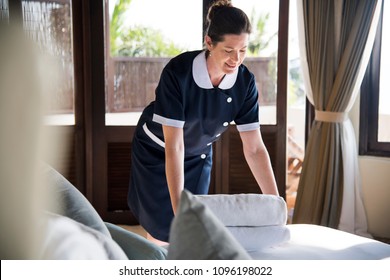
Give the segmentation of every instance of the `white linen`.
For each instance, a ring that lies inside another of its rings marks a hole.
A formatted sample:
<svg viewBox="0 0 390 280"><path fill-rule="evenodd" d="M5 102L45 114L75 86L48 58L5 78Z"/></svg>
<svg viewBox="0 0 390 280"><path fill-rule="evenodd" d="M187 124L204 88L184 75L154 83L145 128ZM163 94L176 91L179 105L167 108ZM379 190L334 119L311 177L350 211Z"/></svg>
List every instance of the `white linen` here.
<svg viewBox="0 0 390 280"><path fill-rule="evenodd" d="M287 241L290 239L290 234L289 229L285 226L265 226L263 227L226 227L230 232L236 239L243 248L248 252L252 252L264 249L269 247L274 246Z"/></svg>
<svg viewBox="0 0 390 280"><path fill-rule="evenodd" d="M200 202L206 205L219 219L226 227L234 227L238 226L243 227L255 227L285 225L287 220L287 209L285 201L281 197L272 195L252 194L239 194L235 195L196 195Z"/></svg>
<svg viewBox="0 0 390 280"><path fill-rule="evenodd" d="M249 255L254 259L289 260L295 259L296 260L339 260L343 259L354 260L358 259L365 260L374 260L385 259L390 260L390 245L367 238L341 231L321 226L313 225L297 224L295 225L286 225L290 233L290 240L281 244L261 250L249 252Z"/></svg>

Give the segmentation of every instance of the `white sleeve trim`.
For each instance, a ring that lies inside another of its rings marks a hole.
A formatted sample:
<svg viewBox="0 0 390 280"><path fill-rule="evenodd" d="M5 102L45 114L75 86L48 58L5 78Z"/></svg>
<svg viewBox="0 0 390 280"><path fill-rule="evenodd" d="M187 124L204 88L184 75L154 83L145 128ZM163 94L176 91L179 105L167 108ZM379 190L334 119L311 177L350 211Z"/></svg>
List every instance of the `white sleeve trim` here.
<svg viewBox="0 0 390 280"><path fill-rule="evenodd" d="M153 114L153 121L162 125L170 126L179 128L183 128L185 123L185 121L181 121L167 118L161 116L157 114Z"/></svg>
<svg viewBox="0 0 390 280"><path fill-rule="evenodd" d="M250 131L259 129L260 125L260 123L258 122L254 122L256 123L251 123L247 124L237 125L237 130L240 132Z"/></svg>
<svg viewBox="0 0 390 280"><path fill-rule="evenodd" d="M165 148L165 143L150 131L147 126L146 123L143 125L143 129L144 131L151 139L152 140L159 145L164 148Z"/></svg>

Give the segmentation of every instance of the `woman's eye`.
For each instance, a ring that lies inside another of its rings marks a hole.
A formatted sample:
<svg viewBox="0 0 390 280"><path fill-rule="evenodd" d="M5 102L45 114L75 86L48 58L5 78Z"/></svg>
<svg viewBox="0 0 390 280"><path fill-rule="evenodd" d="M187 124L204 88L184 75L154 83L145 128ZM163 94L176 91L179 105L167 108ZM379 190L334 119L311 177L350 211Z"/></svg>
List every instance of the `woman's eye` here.
<svg viewBox="0 0 390 280"><path fill-rule="evenodd" d="M246 51L246 49L242 50L240 50L241 53L245 53Z"/></svg>
<svg viewBox="0 0 390 280"><path fill-rule="evenodd" d="M233 51L231 50L225 50L226 53L231 53Z"/></svg>

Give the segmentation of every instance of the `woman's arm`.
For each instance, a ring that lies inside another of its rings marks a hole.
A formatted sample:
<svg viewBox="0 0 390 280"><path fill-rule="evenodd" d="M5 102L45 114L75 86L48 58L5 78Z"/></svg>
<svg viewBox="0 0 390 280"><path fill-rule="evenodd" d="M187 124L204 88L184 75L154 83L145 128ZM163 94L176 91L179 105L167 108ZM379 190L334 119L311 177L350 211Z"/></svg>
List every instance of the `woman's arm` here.
<svg viewBox="0 0 390 280"><path fill-rule="evenodd" d="M184 188L184 148L183 129L174 127L167 126L163 126L164 139L165 143L166 167L166 175L173 211L175 215L180 198L181 193Z"/></svg>
<svg viewBox="0 0 390 280"><path fill-rule="evenodd" d="M259 186L264 194L268 194L279 195L273 171L271 165L270 159L268 153L261 136L260 129L250 131L240 132L240 136L243 144L243 149L246 160Z"/></svg>

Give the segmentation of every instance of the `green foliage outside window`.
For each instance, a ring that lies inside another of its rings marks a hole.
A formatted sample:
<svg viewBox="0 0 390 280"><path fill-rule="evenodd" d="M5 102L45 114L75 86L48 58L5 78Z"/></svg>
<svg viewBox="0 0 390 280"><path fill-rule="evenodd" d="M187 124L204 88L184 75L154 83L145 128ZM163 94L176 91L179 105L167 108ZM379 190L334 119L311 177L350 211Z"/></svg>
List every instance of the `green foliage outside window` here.
<svg viewBox="0 0 390 280"><path fill-rule="evenodd" d="M115 4L110 23L110 48L111 56L150 57L171 57L179 54L184 51L170 40L164 37L160 31L152 28L142 26L126 27L124 24L124 17L125 13L129 8L132 1L130 0L117 0Z"/></svg>
<svg viewBox="0 0 390 280"><path fill-rule="evenodd" d="M150 57L170 57L178 55L184 50L172 41L164 37L161 31L149 27L141 26L126 27L124 23L125 13L130 7L132 0L116 0L110 23L110 44L111 56ZM269 19L270 13L257 15L253 9L251 16L251 20L253 27L253 33L251 34L248 49L248 56L261 56L262 51L267 48L272 41L277 37L277 32L267 37L265 30Z"/></svg>

